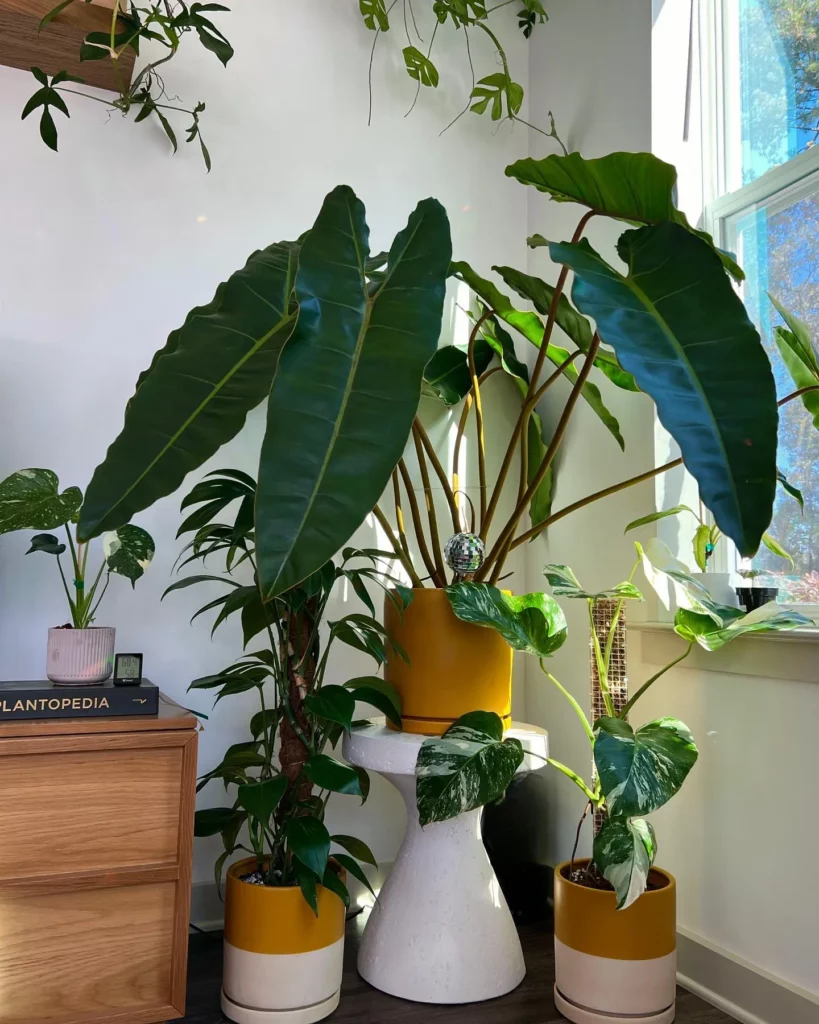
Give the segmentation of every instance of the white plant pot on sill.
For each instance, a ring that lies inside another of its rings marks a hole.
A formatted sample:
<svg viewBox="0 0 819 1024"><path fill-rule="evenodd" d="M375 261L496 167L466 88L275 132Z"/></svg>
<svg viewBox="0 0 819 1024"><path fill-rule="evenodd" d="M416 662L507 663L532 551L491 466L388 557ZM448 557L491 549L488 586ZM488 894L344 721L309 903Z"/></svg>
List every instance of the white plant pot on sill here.
<svg viewBox="0 0 819 1024"><path fill-rule="evenodd" d="M112 675L115 644L115 627L91 627L83 629L51 627L48 634L46 675L51 681L62 684L89 685L104 681Z"/></svg>

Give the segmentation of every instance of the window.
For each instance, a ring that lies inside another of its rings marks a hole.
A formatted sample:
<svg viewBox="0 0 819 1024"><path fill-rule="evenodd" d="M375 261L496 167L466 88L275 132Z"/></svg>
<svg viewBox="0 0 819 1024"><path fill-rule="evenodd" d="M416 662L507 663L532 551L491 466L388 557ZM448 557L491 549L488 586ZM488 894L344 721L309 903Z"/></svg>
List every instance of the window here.
<svg viewBox="0 0 819 1024"><path fill-rule="evenodd" d="M724 247L736 252L747 276L742 297L769 350L780 397L793 391L795 387L778 355L773 330L782 321L768 298L768 292L808 325L814 338L819 340L819 0L699 0L699 29L705 224ZM819 431L798 399L781 409L779 468L804 497L804 511L781 487L778 491L770 532L795 559L794 569L763 547L752 567L776 575L782 601L819 604ZM735 553L726 559L718 568L737 568Z"/></svg>

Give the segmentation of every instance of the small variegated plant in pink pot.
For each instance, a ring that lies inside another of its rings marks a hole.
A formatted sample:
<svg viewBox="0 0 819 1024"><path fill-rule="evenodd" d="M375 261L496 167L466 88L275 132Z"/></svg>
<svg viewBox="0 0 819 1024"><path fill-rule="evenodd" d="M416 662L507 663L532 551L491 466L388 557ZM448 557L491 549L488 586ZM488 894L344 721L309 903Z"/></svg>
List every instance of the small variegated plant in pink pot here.
<svg viewBox="0 0 819 1024"><path fill-rule="evenodd" d="M50 470L31 468L18 471L0 482L0 534L29 529L47 531L64 527L67 544L50 532L40 532L33 537L27 553L38 552L54 555L71 614L71 622L49 628L46 673L49 679L60 684L87 685L106 680L112 674L115 643L115 628L94 625L97 611L109 585L111 572L124 576L134 585L153 558L154 543L148 532L129 523L102 537L103 558L96 573L88 575L89 546L76 539L76 523L82 499L81 489L72 486L60 493L58 476ZM67 550L71 554L70 583L60 558Z"/></svg>

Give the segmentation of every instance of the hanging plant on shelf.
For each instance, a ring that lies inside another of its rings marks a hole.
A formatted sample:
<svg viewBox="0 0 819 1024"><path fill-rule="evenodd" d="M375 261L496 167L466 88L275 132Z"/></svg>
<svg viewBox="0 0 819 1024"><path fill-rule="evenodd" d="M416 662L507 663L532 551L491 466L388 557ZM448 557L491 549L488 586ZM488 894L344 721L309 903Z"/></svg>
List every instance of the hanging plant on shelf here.
<svg viewBox="0 0 819 1024"><path fill-rule="evenodd" d="M62 69L51 77L38 67L30 69L40 86L27 102L22 113L23 120L41 107L40 134L45 144L56 152L58 148L58 133L52 111L70 116L63 94L77 95L103 104L125 116L135 112L134 124L155 116L170 141L175 154L178 149L177 132L170 119L184 114L192 120L185 129L188 143L198 141L207 170L211 170L211 158L201 134L200 116L206 109L204 101L188 107L167 91L163 67L176 57L185 34L195 31L201 44L226 67L234 52L230 43L208 16L215 12L229 12L229 8L217 3L187 3L165 0L144 6L122 0L113 0L109 30L87 33L79 49L79 62L110 61L113 71L115 97L110 99L69 87L69 84L85 84L83 78ZM157 54L132 78L133 61L140 53L140 45L149 42L159 47ZM40 32L52 22L59 26L61 17L77 0L63 0L43 17L39 27Z"/></svg>
<svg viewBox="0 0 819 1024"><path fill-rule="evenodd" d="M435 21L427 44L419 29L412 0L359 0L359 9L365 25L374 35L369 65L369 124L372 120L372 70L376 47L381 36L390 31L396 21L402 28L406 44L402 49L406 73L416 84L415 94L407 114L411 113L417 103L422 87L437 89L441 76L432 56L439 28L450 27L462 32L472 83L465 105L458 115L445 127L444 132L469 111L479 114L488 114L495 122L518 121L541 132L535 125L530 125L519 116L524 97L524 88L513 78L506 52L495 31L489 25L490 15L512 3L522 5L517 13L518 25L525 38L529 39L536 25L549 19L541 0L504 0L488 8L484 0L434 0L431 6ZM475 32L486 35L493 44L501 70L477 79L470 38ZM560 142L550 112L550 132L542 132Z"/></svg>

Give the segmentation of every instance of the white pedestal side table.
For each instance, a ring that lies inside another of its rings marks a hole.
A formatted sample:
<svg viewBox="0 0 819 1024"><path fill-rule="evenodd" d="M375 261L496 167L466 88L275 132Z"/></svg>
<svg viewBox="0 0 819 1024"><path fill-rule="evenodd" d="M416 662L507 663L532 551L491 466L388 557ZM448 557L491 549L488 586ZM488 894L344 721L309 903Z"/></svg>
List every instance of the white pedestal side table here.
<svg viewBox="0 0 819 1024"><path fill-rule="evenodd" d="M407 828L398 856L365 925L358 958L358 973L372 986L391 995L418 1002L445 1004L469 1003L496 998L518 987L526 972L516 928L481 839L481 810L473 810L450 820L420 828L415 799L415 762L424 736L392 731L376 718L371 724L354 729L344 741L343 754L350 763L381 774L395 786L407 806ZM515 722L505 736L519 738L525 750L548 756L548 737L544 730ZM542 767L544 761L526 754L520 772Z"/></svg>

